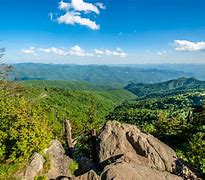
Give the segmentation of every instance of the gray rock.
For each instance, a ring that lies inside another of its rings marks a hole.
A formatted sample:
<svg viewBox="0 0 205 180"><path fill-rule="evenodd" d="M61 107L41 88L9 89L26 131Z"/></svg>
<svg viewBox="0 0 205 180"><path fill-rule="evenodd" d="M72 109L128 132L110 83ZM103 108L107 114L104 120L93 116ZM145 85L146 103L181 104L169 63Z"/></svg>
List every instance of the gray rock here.
<svg viewBox="0 0 205 180"><path fill-rule="evenodd" d="M72 175L69 169L70 163L73 161L69 157L65 155L65 151L62 145L59 141L55 140L54 139L51 143L51 146L47 149L45 151L49 156L51 162L50 165L50 169L47 174L45 174L48 179L55 179L61 176L70 177L72 177Z"/></svg>
<svg viewBox="0 0 205 180"><path fill-rule="evenodd" d="M175 162L177 158L176 153L168 146L151 135L143 133L139 130L136 126L127 124L122 124L116 121L109 121L103 128L99 136L100 143L99 146L99 162L105 165L110 161L111 163L113 159L119 159L119 157L124 158L125 162L130 162L163 171L173 172L175 168Z"/></svg>
<svg viewBox="0 0 205 180"><path fill-rule="evenodd" d="M117 162L107 166L101 176L101 179L104 180L180 180L184 179L180 177L167 172L162 172L155 169L150 168L146 166L142 166L138 164L133 163L129 163L125 162L121 161L123 162Z"/></svg>
<svg viewBox="0 0 205 180"><path fill-rule="evenodd" d="M35 176L37 176L39 172L43 169L43 165L45 161L45 160L42 155L41 155L37 153L33 153L35 154L31 157L30 162L25 171L22 179L29 180L33 180Z"/></svg>

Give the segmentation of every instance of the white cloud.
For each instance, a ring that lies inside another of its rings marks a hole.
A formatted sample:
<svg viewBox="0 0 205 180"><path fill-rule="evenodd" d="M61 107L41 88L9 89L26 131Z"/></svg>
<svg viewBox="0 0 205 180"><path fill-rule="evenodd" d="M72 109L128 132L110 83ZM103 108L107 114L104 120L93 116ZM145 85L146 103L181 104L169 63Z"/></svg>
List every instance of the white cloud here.
<svg viewBox="0 0 205 180"><path fill-rule="evenodd" d="M86 56L93 56L95 55L89 52L86 52L82 49L81 48L79 45L75 45L77 46L72 47L69 52L70 55L79 56L83 56L81 57Z"/></svg>
<svg viewBox="0 0 205 180"><path fill-rule="evenodd" d="M80 57L87 56L95 56L92 53L88 52L86 52L82 49L81 48L79 45L75 45L77 46L74 46L70 48L58 48L54 47L48 48L39 48L36 50L46 53L52 53L62 56L82 56Z"/></svg>
<svg viewBox="0 0 205 180"><path fill-rule="evenodd" d="M79 11L92 12L96 12L94 13L99 14L100 12L98 8L96 7L98 6L96 6L91 3L87 3L82 0L72 0L71 3L71 5L75 11Z"/></svg>
<svg viewBox="0 0 205 180"><path fill-rule="evenodd" d="M96 54L100 56L105 54L104 53L104 52L100 50L96 49L94 50Z"/></svg>
<svg viewBox="0 0 205 180"><path fill-rule="evenodd" d="M99 56L97 57L106 56L113 56L126 57L127 55L122 49L118 48L114 51L108 50L109 49L101 50L95 49L95 54Z"/></svg>
<svg viewBox="0 0 205 180"><path fill-rule="evenodd" d="M96 24L97 23L89 18L91 17L83 17L87 15L85 14L91 13L100 14L100 9L106 9L106 8L103 3L96 2L95 4L84 2L84 0L71 0L68 2L64 2L63 0L59 2L58 5L59 10L64 11L64 14L57 16L56 21L60 24L65 23L63 24L74 25L76 24L86 26L93 30L97 30L100 29L100 25ZM53 13L50 13L49 16L52 21L53 19Z"/></svg>
<svg viewBox="0 0 205 180"><path fill-rule="evenodd" d="M22 49L21 52L25 54L36 55L37 55L35 51L35 49L32 45L30 48L26 49Z"/></svg>
<svg viewBox="0 0 205 180"><path fill-rule="evenodd" d="M70 3L66 3L63 1L62 1L58 3L59 6L57 7L61 10L67 10L71 8L71 4Z"/></svg>
<svg viewBox="0 0 205 180"><path fill-rule="evenodd" d="M80 15L80 13L71 12L67 12L67 13L63 15L58 18L57 17L57 22L61 24L61 23L74 25L75 24L83 25L88 27L94 30L98 30L100 27L100 26L96 24L96 22L89 20L91 19L86 18L82 18Z"/></svg>
<svg viewBox="0 0 205 180"><path fill-rule="evenodd" d="M201 41L202 42L193 42L185 40L175 40L173 44L172 45L175 49L177 51L205 51L205 42Z"/></svg>
<svg viewBox="0 0 205 180"><path fill-rule="evenodd" d="M62 56L67 56L68 54L69 53L59 48L53 47L49 48L38 48L39 51L46 53L52 53Z"/></svg>
<svg viewBox="0 0 205 180"><path fill-rule="evenodd" d="M75 11L80 11L78 12L83 11L87 13L92 12L93 12L97 14L101 13L100 12L98 8L98 7L101 8L99 7L104 7L104 5L102 3L98 4L98 3L95 5L91 3L84 2L83 0L71 0L70 4L69 2L67 3L63 1L59 2L59 4L58 8L61 10L67 10L71 9Z"/></svg>
<svg viewBox="0 0 205 180"><path fill-rule="evenodd" d="M26 54L30 54L35 55L37 51L38 52L51 54L49 53L52 53L61 56L70 56L87 57L100 57L111 56L126 57L127 55L122 49L118 48L115 50L114 51L106 49L105 50L101 50L97 49L91 50L86 51L79 46L80 45L75 45L75 46L68 48L59 48L55 47L43 48L37 48L31 47L28 49L23 49L22 52Z"/></svg>
<svg viewBox="0 0 205 180"><path fill-rule="evenodd" d="M164 50L156 53L158 55L162 55L167 53L168 52Z"/></svg>
<svg viewBox="0 0 205 180"><path fill-rule="evenodd" d="M105 11L106 7L103 3L96 2L98 3L95 3L95 5L101 9L104 9Z"/></svg>

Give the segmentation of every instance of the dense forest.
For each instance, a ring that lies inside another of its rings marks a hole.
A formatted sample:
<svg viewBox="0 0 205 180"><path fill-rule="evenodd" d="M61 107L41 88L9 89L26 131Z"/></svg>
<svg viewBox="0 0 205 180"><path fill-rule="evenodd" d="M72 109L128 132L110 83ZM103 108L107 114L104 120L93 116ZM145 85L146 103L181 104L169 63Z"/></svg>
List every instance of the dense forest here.
<svg viewBox="0 0 205 180"><path fill-rule="evenodd" d="M191 92L195 90L199 91L202 90L202 92L205 88L205 83L204 81L200 81L194 78L186 78L182 77L182 78L170 80L170 81L152 84L145 84L141 83L135 84L137 83L132 83L128 84L125 88L139 97L144 96L157 96L171 94L181 93L190 91Z"/></svg>
<svg viewBox="0 0 205 180"><path fill-rule="evenodd" d="M69 65L47 64L22 63L20 64L13 64L14 69L13 73L10 74L10 78L14 80L31 80L35 79L40 80L52 80L75 81L83 81L100 84L111 84L116 83L125 85L130 82L143 83L153 83L165 81L181 77L192 77L193 73L184 72L179 70L158 70L155 68L147 69L135 67L119 67L103 65Z"/></svg>

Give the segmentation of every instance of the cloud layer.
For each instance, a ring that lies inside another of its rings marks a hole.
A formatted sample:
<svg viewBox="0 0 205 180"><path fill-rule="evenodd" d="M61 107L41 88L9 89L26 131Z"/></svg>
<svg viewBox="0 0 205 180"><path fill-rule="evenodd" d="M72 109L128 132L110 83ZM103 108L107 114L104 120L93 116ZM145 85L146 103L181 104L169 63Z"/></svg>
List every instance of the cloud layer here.
<svg viewBox="0 0 205 180"><path fill-rule="evenodd" d="M127 55L122 49L118 48L115 50L114 51L106 49L96 49L88 51L86 51L79 46L80 45L75 45L75 46L68 48L59 48L55 47L43 48L39 48L31 47L27 49L23 49L20 51L24 54L36 55L39 53L55 54L61 56L70 56L87 57L98 57L113 56L122 57L122 58L127 56Z"/></svg>
<svg viewBox="0 0 205 180"><path fill-rule="evenodd" d="M21 52L25 54L36 55L35 48L33 46L28 49L22 49Z"/></svg>
<svg viewBox="0 0 205 180"><path fill-rule="evenodd" d="M205 42L201 41L202 42L193 42L185 40L175 40L173 44L172 44L176 51L187 51L191 52L198 51L205 51Z"/></svg>
<svg viewBox="0 0 205 180"><path fill-rule="evenodd" d="M91 13L93 13L99 15L100 13L100 9L106 9L106 8L103 3L98 2L94 4L85 2L82 0L69 0L71 1L67 2L62 1L58 3L58 9L63 12L63 14L59 16L57 16L55 20L60 24L75 25L77 24L78 25L86 26L93 30L97 30L100 29L100 25L98 24L94 21L90 19L90 15L89 17L84 17ZM54 20L53 16L53 12L49 14L51 20Z"/></svg>

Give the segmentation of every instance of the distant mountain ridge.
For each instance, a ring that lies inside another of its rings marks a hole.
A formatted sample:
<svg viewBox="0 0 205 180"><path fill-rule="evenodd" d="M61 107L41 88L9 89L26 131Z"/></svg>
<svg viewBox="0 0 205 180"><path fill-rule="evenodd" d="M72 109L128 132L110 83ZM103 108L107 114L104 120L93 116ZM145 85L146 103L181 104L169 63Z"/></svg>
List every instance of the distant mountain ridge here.
<svg viewBox="0 0 205 180"><path fill-rule="evenodd" d="M145 84L141 83L135 84L137 83L131 83L126 86L125 89L128 90L138 96L143 96L153 94L164 94L170 92L184 91L188 91L198 89L196 90L205 89L205 81L201 81L194 78L189 78L181 77L183 78L175 79L166 82L151 84Z"/></svg>
<svg viewBox="0 0 205 180"><path fill-rule="evenodd" d="M187 73L180 71L168 70L146 69L134 67L121 67L101 65L67 65L45 64L24 63L20 64L13 64L14 70L10 76L11 79L20 80L31 80L35 79L39 80L40 79L51 80L74 81L83 81L95 83L104 84L117 83L126 85L130 82L143 83L154 83L161 82L181 77L191 77L192 75L191 73Z"/></svg>

